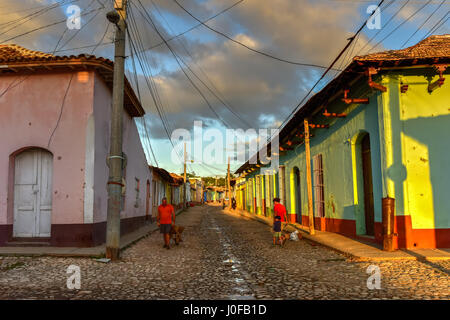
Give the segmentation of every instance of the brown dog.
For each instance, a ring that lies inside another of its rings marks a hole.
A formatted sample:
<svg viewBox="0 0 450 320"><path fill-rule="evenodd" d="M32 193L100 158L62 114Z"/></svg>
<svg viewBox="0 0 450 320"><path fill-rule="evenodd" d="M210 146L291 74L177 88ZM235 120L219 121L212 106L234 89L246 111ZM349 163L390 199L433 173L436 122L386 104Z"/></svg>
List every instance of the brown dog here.
<svg viewBox="0 0 450 320"><path fill-rule="evenodd" d="M184 231L184 227L183 226L179 226L174 225L171 229L170 234L171 239L173 239L176 245L180 245L178 244L183 241L181 237L182 232Z"/></svg>

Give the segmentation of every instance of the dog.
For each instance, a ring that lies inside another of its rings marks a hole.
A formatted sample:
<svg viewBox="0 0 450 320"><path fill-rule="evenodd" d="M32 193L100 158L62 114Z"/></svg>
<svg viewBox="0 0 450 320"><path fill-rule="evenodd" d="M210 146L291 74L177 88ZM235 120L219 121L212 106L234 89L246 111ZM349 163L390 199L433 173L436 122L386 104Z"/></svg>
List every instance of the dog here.
<svg viewBox="0 0 450 320"><path fill-rule="evenodd" d="M174 225L171 229L170 234L171 239L173 239L176 245L180 245L178 244L183 241L181 237L182 232L184 231L184 227L183 226L179 226Z"/></svg>

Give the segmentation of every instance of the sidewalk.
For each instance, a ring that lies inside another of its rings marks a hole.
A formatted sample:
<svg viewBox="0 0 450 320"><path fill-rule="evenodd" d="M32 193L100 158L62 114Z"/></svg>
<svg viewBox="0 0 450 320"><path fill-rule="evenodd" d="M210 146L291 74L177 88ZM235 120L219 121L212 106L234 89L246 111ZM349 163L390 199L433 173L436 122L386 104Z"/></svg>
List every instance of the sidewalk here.
<svg viewBox="0 0 450 320"><path fill-rule="evenodd" d="M94 247L83 247L85 248L72 247L0 247L0 256L46 256L69 257L93 257L97 258L104 257L106 249L105 244ZM156 223L151 223L153 224L146 225L134 231L122 236L120 240L120 249L122 250L137 241L158 230ZM185 210L179 210L176 214L177 216Z"/></svg>
<svg viewBox="0 0 450 320"><path fill-rule="evenodd" d="M320 231L316 231L316 235L310 235L308 228L296 223L289 223L285 230L292 232L298 229L304 238L329 248L356 260L363 261L381 261L404 260L425 260L429 261L446 260L450 260L450 249L423 249L409 250L403 249L392 252L383 251L381 245L374 243L365 243L360 240L350 238L336 233ZM252 214L242 210L231 211L227 209L223 211L228 214L243 216L261 222L270 226L272 225L272 219L265 217Z"/></svg>

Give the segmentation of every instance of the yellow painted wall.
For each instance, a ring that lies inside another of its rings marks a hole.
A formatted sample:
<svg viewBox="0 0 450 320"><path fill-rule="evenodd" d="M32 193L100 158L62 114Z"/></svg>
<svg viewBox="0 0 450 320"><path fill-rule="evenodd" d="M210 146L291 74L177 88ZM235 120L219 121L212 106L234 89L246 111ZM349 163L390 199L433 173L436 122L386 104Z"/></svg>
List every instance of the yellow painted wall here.
<svg viewBox="0 0 450 320"><path fill-rule="evenodd" d="M429 94L427 90L429 80L424 76L409 75L400 77L400 81L409 86L407 92L400 94L400 108L399 125L401 132L402 160L406 170L406 179L403 185L405 214L411 215L413 229L450 228L450 84L447 80L442 87ZM436 81L438 77L436 74L431 81Z"/></svg>

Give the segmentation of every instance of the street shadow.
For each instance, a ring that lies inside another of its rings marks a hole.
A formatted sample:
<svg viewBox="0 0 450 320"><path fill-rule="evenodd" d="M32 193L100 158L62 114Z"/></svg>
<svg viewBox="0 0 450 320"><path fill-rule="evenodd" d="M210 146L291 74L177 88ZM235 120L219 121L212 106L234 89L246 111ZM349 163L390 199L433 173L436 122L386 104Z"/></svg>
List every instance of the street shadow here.
<svg viewBox="0 0 450 320"><path fill-rule="evenodd" d="M426 256L420 254L414 251L409 250L405 249L401 249L401 251L403 251L415 257L416 257L417 261L418 261L426 265L442 272L448 275L450 275L450 270L440 265L426 259Z"/></svg>

